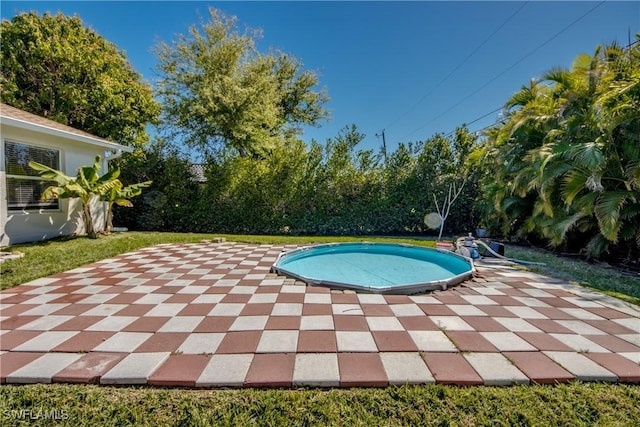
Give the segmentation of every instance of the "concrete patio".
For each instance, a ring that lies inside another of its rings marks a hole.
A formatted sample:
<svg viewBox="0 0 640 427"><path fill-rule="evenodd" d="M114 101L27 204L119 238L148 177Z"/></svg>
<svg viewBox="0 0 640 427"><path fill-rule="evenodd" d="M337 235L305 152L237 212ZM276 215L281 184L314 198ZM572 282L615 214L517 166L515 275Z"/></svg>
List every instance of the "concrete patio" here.
<svg viewBox="0 0 640 427"><path fill-rule="evenodd" d="M333 291L320 287L311 287L268 271L279 253L294 246L224 243L205 243L185 245L158 245L34 281L0 293L0 382L5 383L87 383L198 387L341 387L436 383L464 385L500 385L567 382L572 380L640 383L640 308L577 286L512 267L479 263L477 277L449 290L411 296L387 296Z"/></svg>

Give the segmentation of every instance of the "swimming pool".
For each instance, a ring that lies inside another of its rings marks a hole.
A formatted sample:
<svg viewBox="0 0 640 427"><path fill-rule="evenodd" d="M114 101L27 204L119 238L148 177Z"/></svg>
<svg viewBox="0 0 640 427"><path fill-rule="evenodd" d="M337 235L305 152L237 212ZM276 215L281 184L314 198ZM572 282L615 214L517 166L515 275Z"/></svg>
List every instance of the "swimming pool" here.
<svg viewBox="0 0 640 427"><path fill-rule="evenodd" d="M448 251L404 244L360 242L362 243L335 243L311 246L296 249L281 253L272 268L273 272L301 280L310 285L326 286L337 289L349 289L375 293L402 294L420 293L428 290L445 289L472 277L474 268L471 260Z"/></svg>

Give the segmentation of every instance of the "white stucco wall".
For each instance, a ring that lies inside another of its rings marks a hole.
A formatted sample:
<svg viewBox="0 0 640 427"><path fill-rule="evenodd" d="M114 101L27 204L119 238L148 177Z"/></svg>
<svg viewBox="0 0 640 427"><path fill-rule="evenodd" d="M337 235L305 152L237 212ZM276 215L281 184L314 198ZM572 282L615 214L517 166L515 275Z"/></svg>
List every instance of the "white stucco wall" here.
<svg viewBox="0 0 640 427"><path fill-rule="evenodd" d="M71 176L75 176L79 167L93 164L96 155L100 155L103 160L101 173L105 173L107 169L103 148L57 136L43 134L32 130L22 129L3 123L0 129L0 187L0 246L7 246L17 243L46 240L55 237L83 232L80 202L76 200L60 200L60 209L56 210L24 211L8 211L7 206L6 178L4 149L6 139L13 142L48 148L60 150L60 170ZM106 208L106 204L95 200L92 204L95 229L100 232L104 227Z"/></svg>

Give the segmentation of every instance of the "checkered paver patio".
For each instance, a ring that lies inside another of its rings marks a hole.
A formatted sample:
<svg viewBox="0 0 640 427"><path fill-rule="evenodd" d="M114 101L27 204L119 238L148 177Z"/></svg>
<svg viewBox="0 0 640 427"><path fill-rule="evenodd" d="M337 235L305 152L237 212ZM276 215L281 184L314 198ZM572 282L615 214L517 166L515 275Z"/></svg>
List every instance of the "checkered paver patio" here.
<svg viewBox="0 0 640 427"><path fill-rule="evenodd" d="M517 268L479 263L477 277L447 291L409 296L358 294L315 287L270 273L270 268L279 253L293 246L205 243L182 245L158 245L27 283L0 293L0 383L91 383L199 387L289 387L306 386L339 387L437 383L465 385L567 382L574 379L586 381L640 382L640 309L601 294Z"/></svg>

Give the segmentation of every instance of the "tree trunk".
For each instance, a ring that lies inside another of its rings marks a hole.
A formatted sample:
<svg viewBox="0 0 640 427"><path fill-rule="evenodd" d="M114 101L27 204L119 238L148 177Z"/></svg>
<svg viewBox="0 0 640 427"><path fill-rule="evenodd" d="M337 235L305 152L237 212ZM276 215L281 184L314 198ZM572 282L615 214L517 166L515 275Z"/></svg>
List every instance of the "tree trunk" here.
<svg viewBox="0 0 640 427"><path fill-rule="evenodd" d="M86 234L90 238L95 239L97 238L97 234L94 229L93 223L93 219L91 213L89 202L83 204L83 220Z"/></svg>

